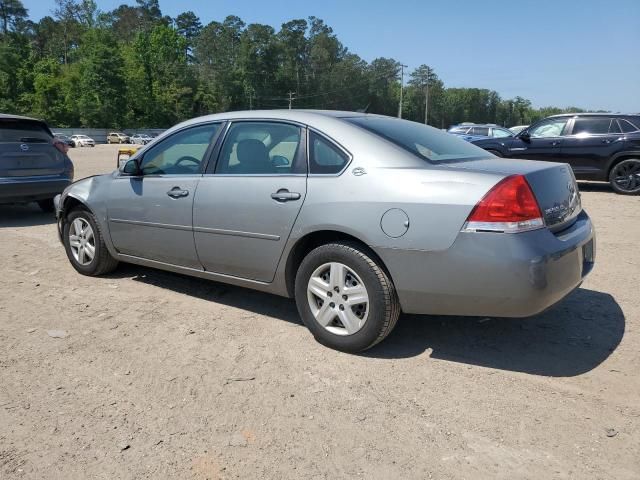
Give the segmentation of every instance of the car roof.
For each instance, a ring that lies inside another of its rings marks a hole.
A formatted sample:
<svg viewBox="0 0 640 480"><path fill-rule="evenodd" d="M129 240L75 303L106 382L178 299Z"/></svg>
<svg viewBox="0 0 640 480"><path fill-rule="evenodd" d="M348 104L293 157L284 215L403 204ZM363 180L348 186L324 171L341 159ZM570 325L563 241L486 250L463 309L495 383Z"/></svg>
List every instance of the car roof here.
<svg viewBox="0 0 640 480"><path fill-rule="evenodd" d="M546 118L570 117L571 118L575 117L590 116L600 116L621 118L628 117L635 117L640 116L640 114L630 114L616 113L594 112L591 113L587 112L581 112L579 113L568 113L552 115Z"/></svg>

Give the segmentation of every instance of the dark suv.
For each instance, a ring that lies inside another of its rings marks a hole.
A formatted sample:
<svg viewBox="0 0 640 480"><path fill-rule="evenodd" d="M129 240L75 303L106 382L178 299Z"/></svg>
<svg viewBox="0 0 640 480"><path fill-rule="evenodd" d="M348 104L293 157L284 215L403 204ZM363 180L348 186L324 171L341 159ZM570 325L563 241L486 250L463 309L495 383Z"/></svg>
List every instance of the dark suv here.
<svg viewBox="0 0 640 480"><path fill-rule="evenodd" d="M617 193L626 194L640 194L640 115L602 114L585 114L556 115L544 119L530 126L514 137L476 140L471 142L498 156L503 157L553 161L567 163L572 167L577 179L582 180L608 181Z"/></svg>
<svg viewBox="0 0 640 480"><path fill-rule="evenodd" d="M36 201L44 211L53 211L53 197L60 193L72 182L74 170L71 160L53 145L53 134L43 121L25 117L0 114L0 204Z"/></svg>

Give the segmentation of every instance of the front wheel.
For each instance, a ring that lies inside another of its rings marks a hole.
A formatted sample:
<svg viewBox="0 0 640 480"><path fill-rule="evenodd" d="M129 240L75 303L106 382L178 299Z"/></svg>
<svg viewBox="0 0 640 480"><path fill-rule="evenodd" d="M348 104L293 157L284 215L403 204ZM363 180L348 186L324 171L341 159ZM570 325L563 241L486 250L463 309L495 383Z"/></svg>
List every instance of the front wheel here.
<svg viewBox="0 0 640 480"><path fill-rule="evenodd" d="M93 214L84 209L75 209L67 216L63 231L63 241L68 258L72 265L79 273L90 276L99 276L113 271L118 266L118 261L111 256L107 249L101 232Z"/></svg>
<svg viewBox="0 0 640 480"><path fill-rule="evenodd" d="M609 177L609 182L616 193L630 195L636 195L640 194L640 159L628 159L622 161L614 166L611 171Z"/></svg>
<svg viewBox="0 0 640 480"><path fill-rule="evenodd" d="M331 348L347 352L359 352L372 347L386 337L394 327L400 314L400 305L393 283L376 259L358 244L349 242L323 245L311 251L303 260L296 274L295 287L295 299L300 316L317 341Z"/></svg>

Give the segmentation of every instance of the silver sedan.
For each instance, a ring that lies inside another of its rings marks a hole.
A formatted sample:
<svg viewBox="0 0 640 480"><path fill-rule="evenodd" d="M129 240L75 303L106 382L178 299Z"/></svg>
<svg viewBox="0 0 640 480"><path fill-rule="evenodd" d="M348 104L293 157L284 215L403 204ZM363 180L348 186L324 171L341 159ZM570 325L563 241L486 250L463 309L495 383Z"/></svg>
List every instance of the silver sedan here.
<svg viewBox="0 0 640 480"><path fill-rule="evenodd" d="M112 271L120 261L144 265L295 298L301 318L319 342L336 349L353 352L368 349L388 336L401 313L477 316L522 317L537 314L562 299L582 282L594 264L595 248L593 225L582 207L573 172L566 164L500 159L467 142L430 127L399 119L361 113L286 110L225 113L198 118L175 126L131 158L119 171L78 181L55 199L59 233L72 266L83 275L100 275Z"/></svg>

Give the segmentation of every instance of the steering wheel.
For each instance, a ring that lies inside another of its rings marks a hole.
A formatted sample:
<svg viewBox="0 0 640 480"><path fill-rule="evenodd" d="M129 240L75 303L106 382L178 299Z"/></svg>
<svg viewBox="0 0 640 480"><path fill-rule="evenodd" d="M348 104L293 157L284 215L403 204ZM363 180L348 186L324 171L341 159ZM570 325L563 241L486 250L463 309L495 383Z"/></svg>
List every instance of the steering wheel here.
<svg viewBox="0 0 640 480"><path fill-rule="evenodd" d="M180 158L179 158L175 164L175 166L177 166L181 164L183 162L192 162L199 166L200 162L200 161L195 158L191 156L184 156Z"/></svg>

